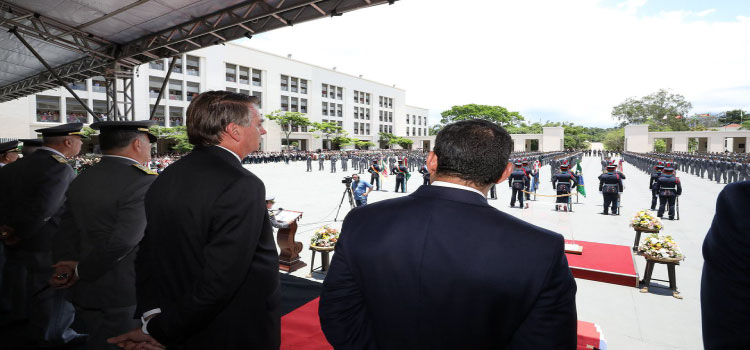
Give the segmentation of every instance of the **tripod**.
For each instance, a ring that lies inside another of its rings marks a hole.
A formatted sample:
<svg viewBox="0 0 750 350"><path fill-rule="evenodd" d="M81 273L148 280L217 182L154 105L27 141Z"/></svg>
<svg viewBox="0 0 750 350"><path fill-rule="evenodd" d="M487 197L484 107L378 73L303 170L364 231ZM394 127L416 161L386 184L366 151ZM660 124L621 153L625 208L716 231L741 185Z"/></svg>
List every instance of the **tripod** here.
<svg viewBox="0 0 750 350"><path fill-rule="evenodd" d="M341 208L343 204L345 197L349 197L348 198L351 210L352 209L356 207L351 188L347 183L347 185L342 195L342 197L339 205L337 211L337 213L334 219L334 222L336 222Z"/></svg>

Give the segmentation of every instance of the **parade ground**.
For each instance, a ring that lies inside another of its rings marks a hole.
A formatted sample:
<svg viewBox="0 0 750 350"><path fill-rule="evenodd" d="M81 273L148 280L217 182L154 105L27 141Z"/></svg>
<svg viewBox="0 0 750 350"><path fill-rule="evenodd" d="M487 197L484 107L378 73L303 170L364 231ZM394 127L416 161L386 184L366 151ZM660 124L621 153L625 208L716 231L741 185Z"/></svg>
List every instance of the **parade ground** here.
<svg viewBox="0 0 750 350"><path fill-rule="evenodd" d="M702 349L700 306L700 281L703 262L702 243L713 218L717 196L725 185L679 172L684 194L680 198L680 220L664 220L663 234L673 235L686 258L676 269L677 285L684 299L673 298L667 282L654 281L668 279L666 266L658 263L655 267L649 293L641 293L638 288L576 278L578 319L599 325L610 349ZM633 245L634 231L628 224L635 212L650 207L649 176L625 162L623 171L626 176L620 216L602 215L602 198L598 191L598 176L601 172L600 159L596 157L584 157L582 163L587 197L578 196L573 212L555 212L554 198L538 196L536 201L529 201L530 209L509 208L510 190L506 182L498 186L498 199L488 202L497 209L563 235L566 239L629 246ZM325 161L325 171L318 171L318 162L313 162L313 172L306 172L306 162L253 164L245 166L263 180L268 194L275 197L276 207L304 212L297 231L297 240L305 245L300 255L307 266L291 274L306 278L310 272L311 253L309 245L313 230L325 225L340 229L344 218L350 209L346 198L334 223L334 218L345 188L341 180L355 172L350 166L347 172L341 171L340 161L337 173L330 173L330 162ZM406 195L416 190L423 182L421 174L414 172L407 185L407 193L394 193L395 178L389 175L380 186L383 191L373 191L368 198L370 203ZM545 166L541 169L539 194L554 195L550 181L550 166ZM643 278L646 262L642 256L634 256L638 277ZM322 282L325 274L315 272L310 279ZM366 172L360 176L369 182L370 176ZM319 254L314 265L320 266ZM376 220L390 220L385 216ZM502 230L514 230L510 226Z"/></svg>

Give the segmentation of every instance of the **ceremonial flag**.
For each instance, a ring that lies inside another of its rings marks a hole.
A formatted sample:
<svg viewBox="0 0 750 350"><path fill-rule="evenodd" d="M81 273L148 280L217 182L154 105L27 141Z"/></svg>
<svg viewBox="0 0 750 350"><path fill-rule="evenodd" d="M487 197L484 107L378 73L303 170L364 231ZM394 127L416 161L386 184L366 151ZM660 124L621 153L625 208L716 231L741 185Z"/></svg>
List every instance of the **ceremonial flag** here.
<svg viewBox="0 0 750 350"><path fill-rule="evenodd" d="M586 193L584 184L584 180L582 172L582 168L581 165L580 160L578 160L576 168L576 172L578 173L578 182L577 189L578 193L579 193L585 197L586 197Z"/></svg>
<svg viewBox="0 0 750 350"><path fill-rule="evenodd" d="M388 169L387 165L383 158L382 157L380 161L381 173L385 176L383 177L387 177L389 172Z"/></svg>

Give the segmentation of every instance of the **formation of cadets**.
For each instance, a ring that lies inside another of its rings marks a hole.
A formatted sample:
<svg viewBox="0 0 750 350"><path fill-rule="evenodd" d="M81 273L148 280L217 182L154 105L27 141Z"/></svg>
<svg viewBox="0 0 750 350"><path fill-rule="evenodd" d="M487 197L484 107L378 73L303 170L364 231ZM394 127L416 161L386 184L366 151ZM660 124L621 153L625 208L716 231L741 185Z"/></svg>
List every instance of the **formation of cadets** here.
<svg viewBox="0 0 750 350"><path fill-rule="evenodd" d="M721 153L690 154L681 152L665 153L640 153L624 152L624 158L629 162L643 171L648 172L656 166L660 162L664 163L669 162L674 165L676 172L677 170L724 184L740 181L745 181L750 179L750 156L746 153Z"/></svg>

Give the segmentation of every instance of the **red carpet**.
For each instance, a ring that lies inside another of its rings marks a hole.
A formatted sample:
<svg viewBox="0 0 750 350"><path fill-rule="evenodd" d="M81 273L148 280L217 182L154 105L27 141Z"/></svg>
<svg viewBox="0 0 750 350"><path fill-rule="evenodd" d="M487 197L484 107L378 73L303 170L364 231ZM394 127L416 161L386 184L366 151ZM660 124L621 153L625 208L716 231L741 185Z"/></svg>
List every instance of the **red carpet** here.
<svg viewBox="0 0 750 350"><path fill-rule="evenodd" d="M638 287L638 276L630 246L624 246L581 241L566 240L566 243L574 243L583 246L583 255L570 254L566 254L571 271L574 277L608 283L616 284L631 287Z"/></svg>
<svg viewBox="0 0 750 350"><path fill-rule="evenodd" d="M319 319L317 314L319 298L317 298L285 315L281 320L281 350L328 350L332 349L331 345L327 342L320 326ZM587 346L593 346L598 349L604 343L600 332L593 323L578 321L578 349L584 350L593 349Z"/></svg>

